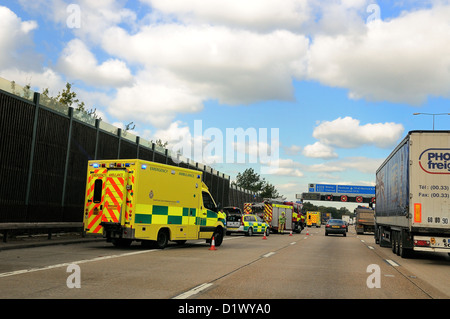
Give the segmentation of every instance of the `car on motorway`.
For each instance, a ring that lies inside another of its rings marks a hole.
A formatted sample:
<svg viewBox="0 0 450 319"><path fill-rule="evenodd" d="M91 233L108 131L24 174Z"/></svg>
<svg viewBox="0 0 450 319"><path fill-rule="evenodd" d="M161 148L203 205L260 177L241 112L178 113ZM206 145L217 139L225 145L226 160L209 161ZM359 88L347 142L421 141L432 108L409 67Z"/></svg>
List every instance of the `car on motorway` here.
<svg viewBox="0 0 450 319"><path fill-rule="evenodd" d="M267 236L269 236L270 229L268 224L258 216L253 214L227 214L227 235L230 235L232 233L242 233L248 236L252 236L254 234L264 234Z"/></svg>
<svg viewBox="0 0 450 319"><path fill-rule="evenodd" d="M343 220L339 219L329 219L325 227L325 235L328 236L328 234L341 234L345 237L346 236L347 228L346 224Z"/></svg>

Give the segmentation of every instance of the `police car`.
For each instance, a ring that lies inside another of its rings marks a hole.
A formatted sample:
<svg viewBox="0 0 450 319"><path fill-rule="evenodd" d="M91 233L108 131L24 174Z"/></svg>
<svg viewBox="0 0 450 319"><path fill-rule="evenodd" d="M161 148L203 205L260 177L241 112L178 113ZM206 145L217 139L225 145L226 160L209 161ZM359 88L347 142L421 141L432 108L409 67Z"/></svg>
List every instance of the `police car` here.
<svg viewBox="0 0 450 319"><path fill-rule="evenodd" d="M259 216L252 214L228 214L227 217L227 235L234 233L243 233L248 236L252 236L254 234L266 234L266 236L269 236L270 229L268 224L262 220Z"/></svg>

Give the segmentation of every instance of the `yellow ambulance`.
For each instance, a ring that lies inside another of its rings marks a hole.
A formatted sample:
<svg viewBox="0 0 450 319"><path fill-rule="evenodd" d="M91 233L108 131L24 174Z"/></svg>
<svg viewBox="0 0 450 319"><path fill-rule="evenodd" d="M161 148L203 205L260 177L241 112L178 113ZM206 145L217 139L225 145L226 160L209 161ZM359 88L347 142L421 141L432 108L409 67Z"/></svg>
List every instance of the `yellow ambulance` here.
<svg viewBox="0 0 450 319"><path fill-rule="evenodd" d="M206 185L202 181L202 172L193 170L136 159L119 160L96 160L88 162L86 191L83 223L86 234L102 234L107 240L117 246L128 246L134 241L140 241L144 244L150 244L161 249L165 248L169 240L182 244L188 240L203 239L210 243L214 236L215 246L220 246L226 231L226 223L224 214L220 212Z"/></svg>
<svg viewBox="0 0 450 319"><path fill-rule="evenodd" d="M321 227L321 213L319 212L307 212L306 221L307 226L313 227L313 226L317 227Z"/></svg>

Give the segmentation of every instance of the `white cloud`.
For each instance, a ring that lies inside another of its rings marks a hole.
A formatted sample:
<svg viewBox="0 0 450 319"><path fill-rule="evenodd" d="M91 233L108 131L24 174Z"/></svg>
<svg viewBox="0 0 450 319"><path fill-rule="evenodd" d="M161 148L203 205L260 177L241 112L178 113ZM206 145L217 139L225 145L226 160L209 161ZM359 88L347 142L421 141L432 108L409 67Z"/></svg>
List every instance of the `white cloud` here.
<svg viewBox="0 0 450 319"><path fill-rule="evenodd" d="M47 68L43 68L42 70L34 71L25 71L14 67L6 69L1 70L1 76L7 79L14 79L15 82L22 86L29 84L31 85L31 89L40 92L44 89L48 87L50 96L56 96L59 90L63 90L65 83L60 74L57 73L51 69Z"/></svg>
<svg viewBox="0 0 450 319"><path fill-rule="evenodd" d="M320 158L325 159L338 158L338 153L334 152L333 148L320 142L315 142L314 144L305 146L303 152L302 152L304 156L314 158Z"/></svg>
<svg viewBox="0 0 450 319"><path fill-rule="evenodd" d="M201 97L198 96L187 87L188 84L178 79L171 74L166 72L154 72L152 73L143 71L135 75L133 86L117 88L117 92L109 106L109 112L120 119L138 121L142 123L148 123L159 129L166 128L173 120L178 112L199 112L203 107Z"/></svg>
<svg viewBox="0 0 450 319"><path fill-rule="evenodd" d="M57 77L81 79L90 85L114 86L116 91L108 110L121 121L141 120L158 128L167 128L178 114L202 111L204 101L212 99L227 104L248 104L266 100L294 100L293 80L313 79L327 86L349 89L349 97L419 104L431 96L450 97L450 40L448 42L450 6L435 4L432 8L412 11L386 21L375 21L365 25L366 9L371 0L333 0L328 2L308 0L286 0L281 7L278 0L251 0L244 3L236 0L186 1L144 0L151 8L143 5L140 12L127 8L124 1L78 1L81 11L81 28L69 29L66 24L68 2L61 0L22 2L22 7L30 12L39 12L63 28L65 34L77 38L69 42L59 60ZM316 129L318 142L303 149L304 156L329 159L338 157L332 147L357 147L365 144L389 148L402 128L393 123L359 125L350 123L364 134L362 139L333 127L336 137L330 135L325 124ZM0 57L0 70L16 65L18 70L43 71L35 69L37 53L33 53L31 59L25 54L33 44L31 35L38 25L33 21L23 21L9 9L0 6L0 43L5 52ZM348 138L345 143L337 138ZM51 66L54 61L44 61Z"/></svg>
<svg viewBox="0 0 450 319"><path fill-rule="evenodd" d="M280 184L275 185L276 189L278 189L284 191L288 191L294 189L298 189L299 187L299 185L297 183L289 182L290 183Z"/></svg>
<svg viewBox="0 0 450 319"><path fill-rule="evenodd" d="M301 152L302 148L300 146L294 145L289 146L291 147L284 147L284 150L288 156L289 155L293 156L297 155Z"/></svg>
<svg viewBox="0 0 450 319"><path fill-rule="evenodd" d="M382 163L383 163L384 159L374 158L369 158L361 156L357 157L348 157L336 163L338 165L343 168L348 169L354 169L363 173L373 174L375 179L375 173Z"/></svg>
<svg viewBox="0 0 450 319"><path fill-rule="evenodd" d="M310 172L335 173L347 171L355 170L362 173L373 174L375 177L375 173L384 160L385 159L374 158L370 158L363 156L356 156L352 157L346 157L342 159L325 163L315 164L303 167L304 169Z"/></svg>
<svg viewBox="0 0 450 319"><path fill-rule="evenodd" d="M303 177L304 173L298 169L303 165L291 159L280 159L275 160L271 161L268 165L264 165L261 170L262 174L273 175L284 176L299 177Z"/></svg>
<svg viewBox="0 0 450 319"><path fill-rule="evenodd" d="M296 177L302 177L305 175L300 170L291 168L278 167L266 166L262 172L262 174L267 175L289 176Z"/></svg>
<svg viewBox="0 0 450 319"><path fill-rule="evenodd" d="M58 62L58 69L69 78L81 80L87 84L92 86L101 87L105 86L112 87L118 87L131 84L132 80L132 74L124 62L117 59L109 59L100 64L98 62L94 54L90 51L83 41L79 39L73 39L67 44L62 53Z"/></svg>
<svg viewBox="0 0 450 319"><path fill-rule="evenodd" d="M388 148L394 146L402 136L404 129L403 125L395 123L380 123L360 125L360 121L350 117L346 117L330 121L323 121L314 129L313 136L323 144L343 148L356 148L365 145L373 145L382 148Z"/></svg>
<svg viewBox="0 0 450 319"><path fill-rule="evenodd" d="M284 0L282 6L278 0L249 0L245 1L235 0L210 0L208 1L196 0L187 1L183 0L142 0L150 5L154 9L158 10L166 15L174 15L186 23L193 24L204 24L225 25L235 28L243 28L261 31L265 31L277 29L297 30L312 18L311 16L309 0Z"/></svg>
<svg viewBox="0 0 450 319"><path fill-rule="evenodd" d="M345 170L345 168L341 166L329 163L326 164L322 163L320 164L316 164L310 165L307 169L308 171L315 172L341 172Z"/></svg>
<svg viewBox="0 0 450 319"><path fill-rule="evenodd" d="M357 99L362 98L372 101L386 101L417 105L422 103L430 96L450 97L450 25L447 20L450 15L450 6L437 5L432 8L402 13L400 17L394 18L388 21L376 20L352 32L342 33L335 35L324 34L316 36L311 44L308 69L309 77L329 86L349 89L349 97Z"/></svg>
<svg viewBox="0 0 450 319"><path fill-rule="evenodd" d="M155 132L154 137L153 135L154 140L160 139L164 142L168 142L169 147L181 141L186 137L190 140L192 137L190 130L188 126L182 126L184 125L181 121L171 122L167 129L161 129Z"/></svg>
<svg viewBox="0 0 450 319"><path fill-rule="evenodd" d="M289 100L293 98L292 76L300 76L304 72L302 60L307 52L308 40L305 36L283 30L279 30L264 34L238 29L205 25L204 26L173 24L143 26L136 34L131 34L120 28L111 28L105 34L102 44L105 50L130 62L142 65L150 72L156 68L170 72L173 76L186 83L186 88L203 100L210 98L217 99L221 102L230 104L251 103L262 100L273 99Z"/></svg>
<svg viewBox="0 0 450 319"><path fill-rule="evenodd" d="M8 8L0 5L0 46L1 50L0 59L0 70L4 68L8 68L12 66L20 66L31 67L36 57L35 55L31 53L31 47L33 46L32 35L32 31L36 29L38 26L36 22L31 20L29 21L24 21Z"/></svg>
<svg viewBox="0 0 450 319"><path fill-rule="evenodd" d="M31 14L35 14L37 12L48 20L57 24L57 28L67 31L73 32L77 37L94 44L100 43L105 31L109 28L121 24L125 24L132 28L135 28L136 18L136 13L129 9L124 7L125 2L112 0L95 1L83 0L74 1L60 0L19 0L23 9ZM80 21L80 25L76 27L70 26L72 20ZM78 10L74 10L69 5L76 5Z"/></svg>

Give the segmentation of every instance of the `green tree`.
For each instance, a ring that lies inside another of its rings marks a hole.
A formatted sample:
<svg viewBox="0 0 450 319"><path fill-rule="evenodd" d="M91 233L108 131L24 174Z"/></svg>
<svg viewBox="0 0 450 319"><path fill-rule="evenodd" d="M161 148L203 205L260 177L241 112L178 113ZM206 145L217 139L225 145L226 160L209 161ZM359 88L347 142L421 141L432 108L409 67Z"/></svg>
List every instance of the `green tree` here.
<svg viewBox="0 0 450 319"><path fill-rule="evenodd" d="M265 182L260 193L260 196L263 198L277 198L281 197L281 194L279 194L274 185L271 184L267 182Z"/></svg>
<svg viewBox="0 0 450 319"><path fill-rule="evenodd" d="M151 140L150 142L155 144L156 145L166 148L168 144L168 142L166 141L164 142L160 139L159 139L155 141Z"/></svg>
<svg viewBox="0 0 450 319"><path fill-rule="evenodd" d="M73 85L67 82L65 88L61 93L60 91L56 97L57 102L69 107L72 107L72 104L76 103L77 105L76 110L86 111L84 102L80 102L77 98L77 94L71 90L72 86Z"/></svg>
<svg viewBox="0 0 450 319"><path fill-rule="evenodd" d="M67 82L64 89L57 94L56 98L49 96L49 89L45 88L41 94L45 100L47 100L50 105L56 106L58 103L65 106L69 107L73 107L77 110L83 112L87 115L95 119L101 119L96 113L96 109L89 109L91 110L86 109L85 103L77 98L77 93L72 90L72 84ZM73 105L76 104L75 108Z"/></svg>
<svg viewBox="0 0 450 319"><path fill-rule="evenodd" d="M248 168L243 172L238 174L236 178L236 182L233 182L233 184L253 192L259 193L261 197L266 198L277 198L281 196L276 189L275 186L265 181L265 179L260 177L260 175L255 172L253 168Z"/></svg>
<svg viewBox="0 0 450 319"><path fill-rule="evenodd" d="M247 168L242 174L240 173L237 174L236 180L235 184L238 186L251 191L256 192L260 192L262 189L264 185L264 180L261 180L261 179L260 175L255 172L253 168Z"/></svg>

